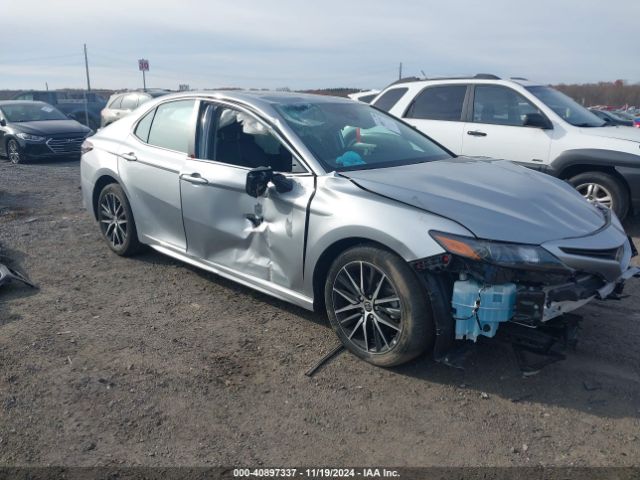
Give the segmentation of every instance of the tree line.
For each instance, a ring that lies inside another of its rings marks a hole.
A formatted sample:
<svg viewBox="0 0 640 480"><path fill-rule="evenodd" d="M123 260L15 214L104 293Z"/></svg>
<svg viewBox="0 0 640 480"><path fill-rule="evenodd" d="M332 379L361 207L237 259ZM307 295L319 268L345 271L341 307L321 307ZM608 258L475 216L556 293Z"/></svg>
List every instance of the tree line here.
<svg viewBox="0 0 640 480"><path fill-rule="evenodd" d="M613 82L602 82L586 84L559 84L554 87L568 95L580 103L586 106L605 105L616 107L620 107L626 105L640 107L640 84L628 84L621 80L617 80Z"/></svg>

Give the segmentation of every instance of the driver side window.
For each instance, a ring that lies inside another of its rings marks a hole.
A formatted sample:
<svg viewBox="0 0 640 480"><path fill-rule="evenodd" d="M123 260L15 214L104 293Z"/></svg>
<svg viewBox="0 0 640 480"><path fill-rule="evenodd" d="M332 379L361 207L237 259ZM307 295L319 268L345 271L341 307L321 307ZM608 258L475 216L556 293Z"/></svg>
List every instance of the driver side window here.
<svg viewBox="0 0 640 480"><path fill-rule="evenodd" d="M491 85L477 85L475 89L473 111L473 122L514 126L523 126L526 114L536 113L543 115L538 109L522 96L509 88Z"/></svg>
<svg viewBox="0 0 640 480"><path fill-rule="evenodd" d="M202 133L199 151L201 158L241 167L254 168L265 166L270 166L275 172L292 173L305 173L306 169L299 164L286 146L282 144L266 125L251 115L235 109L223 107L214 108L213 105L206 105L202 121L204 128Z"/></svg>

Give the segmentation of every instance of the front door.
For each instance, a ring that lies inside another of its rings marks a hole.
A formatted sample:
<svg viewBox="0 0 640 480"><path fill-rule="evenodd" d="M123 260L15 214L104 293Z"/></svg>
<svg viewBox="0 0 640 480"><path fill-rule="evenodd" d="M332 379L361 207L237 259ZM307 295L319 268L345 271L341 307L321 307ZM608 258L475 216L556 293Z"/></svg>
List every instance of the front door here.
<svg viewBox="0 0 640 480"><path fill-rule="evenodd" d="M464 125L462 154L466 156L488 157L513 161L534 169L539 169L546 164L549 154L553 130L522 126L526 114L533 113L543 114L537 108L521 95L508 87L493 85L476 85L474 90L472 120Z"/></svg>
<svg viewBox="0 0 640 480"><path fill-rule="evenodd" d="M314 188L314 178L279 140L272 129L249 112L212 103L203 103L199 116L196 158L185 161L180 178L183 218L187 241L187 253L225 271L258 283L268 282L289 289L299 288L302 282L305 225L307 204ZM246 175L249 170L261 166L269 166L291 178L294 183L293 191L279 194L271 185L263 197L253 198L245 192Z"/></svg>

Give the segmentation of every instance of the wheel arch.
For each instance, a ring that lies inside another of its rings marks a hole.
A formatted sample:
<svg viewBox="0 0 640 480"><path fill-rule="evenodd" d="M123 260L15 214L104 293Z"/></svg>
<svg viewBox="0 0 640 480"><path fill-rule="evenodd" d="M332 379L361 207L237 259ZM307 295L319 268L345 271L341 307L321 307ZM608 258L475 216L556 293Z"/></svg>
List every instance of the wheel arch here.
<svg viewBox="0 0 640 480"><path fill-rule="evenodd" d="M114 183L119 184L122 188L122 184L115 177L110 174L102 174L96 181L93 188L92 195L92 200L91 204L94 217L97 221L98 215L98 202L101 191L108 185Z"/></svg>
<svg viewBox="0 0 640 480"><path fill-rule="evenodd" d="M558 178L565 180L578 174L593 171L598 171L604 173L608 173L620 180L628 187L627 183L622 175L617 171L616 167L627 167L638 168L640 160L640 155L636 155L619 151L600 149L575 149L565 151L551 162L551 173Z"/></svg>
<svg viewBox="0 0 640 480"><path fill-rule="evenodd" d="M631 206L632 200L631 187L625 175L620 173L619 168L626 169L632 168L638 170L640 163L640 156L628 153L618 151L601 149L577 149L565 151L554 160L551 165L551 173L562 180L567 180L579 174L590 172L598 172L608 174L618 181L624 190L626 198Z"/></svg>
<svg viewBox="0 0 640 480"><path fill-rule="evenodd" d="M356 246L373 246L395 254L402 258L404 257L396 251L384 244L366 237L355 236L340 239L334 242L323 250L318 259L313 270L312 280L313 296L313 307L315 312L322 312L325 306L324 297L324 281L335 259L345 251Z"/></svg>

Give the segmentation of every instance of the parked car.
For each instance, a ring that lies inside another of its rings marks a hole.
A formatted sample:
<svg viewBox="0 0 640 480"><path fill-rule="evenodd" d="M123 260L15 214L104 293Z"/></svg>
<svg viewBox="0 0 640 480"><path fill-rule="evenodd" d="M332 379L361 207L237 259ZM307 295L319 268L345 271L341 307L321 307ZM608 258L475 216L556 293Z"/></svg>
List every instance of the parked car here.
<svg viewBox="0 0 640 480"><path fill-rule="evenodd" d="M389 86L373 101L373 105L413 125L456 154L468 156L506 159L568 181L587 199L599 202L613 209L621 219L631 210L638 212L640 208L640 131L622 127L612 127L564 94L550 87L519 79L504 80L493 75L481 74L471 78L458 78L400 81Z"/></svg>
<svg viewBox="0 0 640 480"><path fill-rule="evenodd" d="M152 99L170 93L165 90L146 90L148 91L125 92L113 94L109 99L106 106L101 112L101 119L100 126L104 127L129 114L139 106Z"/></svg>
<svg viewBox="0 0 640 480"><path fill-rule="evenodd" d="M629 126L634 126L634 122L619 115L614 112L607 111L590 108L590 111L610 125Z"/></svg>
<svg viewBox="0 0 640 480"><path fill-rule="evenodd" d="M310 310L325 308L335 332L349 350L375 365L399 365L426 351L444 352L458 339L476 340L478 336L494 336L498 328L523 326L528 333L537 327L563 324L562 314L595 299L620 294L625 280L640 271L629 264L634 250L617 217L609 209L587 202L565 182L505 161L481 161L452 155L449 151L397 119L368 105L341 98L287 93L228 91L178 94L155 99L85 142L81 164L81 181L84 204L96 219L105 242L117 255L132 256L144 243L162 253Z"/></svg>
<svg viewBox="0 0 640 480"><path fill-rule="evenodd" d="M379 94L380 90L374 89L353 93L348 95L350 99L358 101L365 103L369 103Z"/></svg>
<svg viewBox="0 0 640 480"><path fill-rule="evenodd" d="M15 164L38 158L65 157L79 157L81 152L81 143L91 134L92 130L76 121L69 118L52 106L43 102L35 101L0 101L0 154L6 157Z"/></svg>
<svg viewBox="0 0 640 480"><path fill-rule="evenodd" d="M100 112L106 103L103 97L93 92L73 91L27 91L19 94L14 97L15 100L20 100L41 101L54 106L60 111L70 118L95 130L99 127ZM85 109L85 101L86 103L86 112Z"/></svg>

